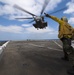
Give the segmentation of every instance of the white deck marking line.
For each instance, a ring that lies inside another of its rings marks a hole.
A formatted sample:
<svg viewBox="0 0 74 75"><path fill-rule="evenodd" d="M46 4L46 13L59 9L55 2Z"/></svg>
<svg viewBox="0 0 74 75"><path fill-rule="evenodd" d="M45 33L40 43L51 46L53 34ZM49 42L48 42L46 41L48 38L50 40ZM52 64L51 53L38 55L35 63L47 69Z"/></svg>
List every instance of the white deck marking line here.
<svg viewBox="0 0 74 75"><path fill-rule="evenodd" d="M6 42L1 46L0 47L0 56L2 54L3 50L9 42L8 40L7 42Z"/></svg>
<svg viewBox="0 0 74 75"><path fill-rule="evenodd" d="M30 43L29 45L35 46L38 47L42 47L54 50L59 51L63 51L59 49L55 49L50 47L41 46Z"/></svg>
<svg viewBox="0 0 74 75"><path fill-rule="evenodd" d="M63 47L55 41L53 39L53 42L59 46L61 48Z"/></svg>
<svg viewBox="0 0 74 75"><path fill-rule="evenodd" d="M6 47L6 45L11 41L8 41L2 45L2 47Z"/></svg>
<svg viewBox="0 0 74 75"><path fill-rule="evenodd" d="M6 45L11 41L9 41L5 42L1 47L0 45L0 50L3 50L1 49L6 47Z"/></svg>

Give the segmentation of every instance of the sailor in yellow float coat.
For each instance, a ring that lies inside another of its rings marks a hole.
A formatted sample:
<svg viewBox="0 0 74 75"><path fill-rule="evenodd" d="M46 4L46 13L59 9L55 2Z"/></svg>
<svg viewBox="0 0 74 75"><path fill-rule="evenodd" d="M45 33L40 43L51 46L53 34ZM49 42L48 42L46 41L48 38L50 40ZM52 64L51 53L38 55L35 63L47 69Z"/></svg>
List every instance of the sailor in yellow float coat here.
<svg viewBox="0 0 74 75"><path fill-rule="evenodd" d="M74 66L74 52L73 47L71 45L71 41L73 36L73 32L74 30L72 26L71 27L69 23L68 22L68 21L66 17L62 17L61 19L57 18L57 17L46 14L45 13L46 17L48 17L59 23L59 32L58 36L62 42L63 44L63 46L64 58L61 59L66 60L71 60L72 63L73 61L72 65L73 63L73 66ZM73 70L68 71L68 73L73 74L74 75L74 71L74 67L73 67Z"/></svg>
<svg viewBox="0 0 74 75"><path fill-rule="evenodd" d="M60 19L56 18L58 17L53 16L49 16L50 18L59 23L59 32L58 36L60 39L64 37L68 38L72 38L72 33L73 29L69 24L66 18L67 17L64 17ZM65 18L65 22L64 20Z"/></svg>

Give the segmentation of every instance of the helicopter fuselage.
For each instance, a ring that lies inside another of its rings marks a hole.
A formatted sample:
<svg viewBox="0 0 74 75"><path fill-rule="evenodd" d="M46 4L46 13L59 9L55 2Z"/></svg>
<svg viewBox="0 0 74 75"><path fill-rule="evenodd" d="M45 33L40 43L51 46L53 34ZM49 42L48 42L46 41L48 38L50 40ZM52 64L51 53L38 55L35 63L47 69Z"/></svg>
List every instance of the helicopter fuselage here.
<svg viewBox="0 0 74 75"><path fill-rule="evenodd" d="M44 22L44 17L39 16L35 16L37 17L34 17L34 19L36 23L32 25L34 26L34 27L38 29L38 28L42 29L47 27L47 22Z"/></svg>
<svg viewBox="0 0 74 75"><path fill-rule="evenodd" d="M37 23L33 24L34 27L38 29L42 29L47 27L47 22L39 22L41 23Z"/></svg>

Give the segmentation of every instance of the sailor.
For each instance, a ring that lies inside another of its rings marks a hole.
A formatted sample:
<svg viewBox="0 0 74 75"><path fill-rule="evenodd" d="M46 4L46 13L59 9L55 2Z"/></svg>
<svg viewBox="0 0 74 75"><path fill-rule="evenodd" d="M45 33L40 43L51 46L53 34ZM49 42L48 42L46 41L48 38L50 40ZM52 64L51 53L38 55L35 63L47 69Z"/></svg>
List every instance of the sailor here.
<svg viewBox="0 0 74 75"><path fill-rule="evenodd" d="M69 59L72 63L73 61L72 65L73 63L73 65L72 69L68 70L68 74L69 73L74 75L74 53L73 47L71 46L71 42L73 35L73 30L74 30L72 26L68 23L68 20L65 16L60 19L54 16L52 16L48 14L45 13L46 17L48 17L59 23L59 28L58 33L59 31L58 37L62 42L63 43L63 47L64 57L61 59L66 60L68 61Z"/></svg>

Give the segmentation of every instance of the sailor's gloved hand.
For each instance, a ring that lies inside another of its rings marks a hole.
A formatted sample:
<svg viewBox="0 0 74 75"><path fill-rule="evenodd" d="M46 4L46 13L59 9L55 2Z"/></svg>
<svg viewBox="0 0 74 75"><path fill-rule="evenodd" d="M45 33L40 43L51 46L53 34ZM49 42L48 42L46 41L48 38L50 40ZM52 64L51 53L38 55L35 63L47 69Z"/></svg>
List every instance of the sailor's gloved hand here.
<svg viewBox="0 0 74 75"><path fill-rule="evenodd" d="M49 17L49 14L44 13L46 17Z"/></svg>

